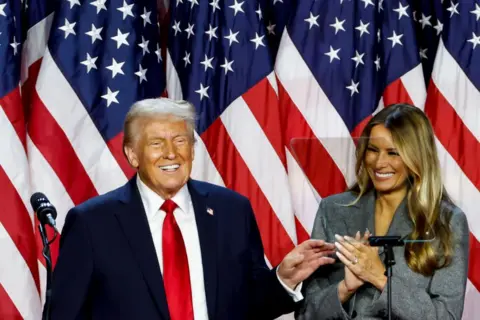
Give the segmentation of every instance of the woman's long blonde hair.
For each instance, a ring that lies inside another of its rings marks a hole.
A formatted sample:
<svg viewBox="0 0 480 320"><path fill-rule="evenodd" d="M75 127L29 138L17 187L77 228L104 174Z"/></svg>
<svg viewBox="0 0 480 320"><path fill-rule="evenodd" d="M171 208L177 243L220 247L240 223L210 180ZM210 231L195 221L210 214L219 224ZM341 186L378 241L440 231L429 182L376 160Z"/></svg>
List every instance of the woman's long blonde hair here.
<svg viewBox="0 0 480 320"><path fill-rule="evenodd" d="M452 203L446 192L442 182L439 162L435 142L433 130L427 117L419 108L406 104L396 104L385 108L374 116L368 123L363 131L356 150L356 172L357 182L350 189L358 194L358 199L367 192L373 189L373 184L364 165L365 156L367 149L372 128L377 125L382 124L390 131L396 148L399 154L407 168L409 175L408 179L407 204L410 218L413 224L412 239L420 239L432 229L436 238L435 242L407 243L405 250L405 256L408 266L414 271L424 275L432 275L436 269L444 267L450 263L452 254L452 235L449 224L451 216L451 212L442 212L441 201Z"/></svg>

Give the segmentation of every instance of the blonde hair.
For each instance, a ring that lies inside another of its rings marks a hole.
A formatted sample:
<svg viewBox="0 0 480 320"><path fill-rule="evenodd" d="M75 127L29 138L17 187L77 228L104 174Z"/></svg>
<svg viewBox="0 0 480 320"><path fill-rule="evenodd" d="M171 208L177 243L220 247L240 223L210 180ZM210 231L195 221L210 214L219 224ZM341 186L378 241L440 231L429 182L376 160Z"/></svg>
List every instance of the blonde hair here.
<svg viewBox="0 0 480 320"><path fill-rule="evenodd" d="M443 185L433 130L427 117L419 108L406 104L395 104L385 108L374 116L368 123L363 131L356 150L356 169L357 182L349 190L358 193L358 199L367 192L373 189L373 184L364 165L365 156L369 141L370 134L374 126L381 124L390 131L396 148L409 173L408 180L407 203L410 218L413 224L412 239L419 239L432 228L435 234L436 242L408 243L405 248L405 256L408 266L414 271L424 275L432 275L434 271L447 265L451 262L452 250L452 234L449 224L452 212L442 212L442 201L453 204L447 194Z"/></svg>

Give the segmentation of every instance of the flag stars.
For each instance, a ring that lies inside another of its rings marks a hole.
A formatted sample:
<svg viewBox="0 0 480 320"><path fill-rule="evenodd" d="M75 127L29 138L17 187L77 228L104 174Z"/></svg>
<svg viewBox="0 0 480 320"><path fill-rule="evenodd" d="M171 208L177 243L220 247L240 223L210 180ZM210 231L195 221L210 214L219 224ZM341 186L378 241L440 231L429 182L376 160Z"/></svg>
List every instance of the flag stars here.
<svg viewBox="0 0 480 320"><path fill-rule="evenodd" d="M127 42L127 38L129 34L130 33L122 33L118 28L117 31L117 35L113 37L111 37L111 39L117 42L117 49L121 47L123 45L129 46L129 43Z"/></svg>
<svg viewBox="0 0 480 320"><path fill-rule="evenodd" d="M403 37L403 34L401 34L397 35L395 31L393 31L393 35L392 36L387 38L388 40L392 41L392 48L395 47L396 44L403 45L403 44L400 39Z"/></svg>
<svg viewBox="0 0 480 320"><path fill-rule="evenodd" d="M473 44L473 49L475 49L477 45L480 45L480 33L478 36L473 33L472 31L472 38L467 41Z"/></svg>
<svg viewBox="0 0 480 320"><path fill-rule="evenodd" d="M70 4L70 9L72 9L75 5L79 5L79 6L81 5L79 1L80 0L67 0ZM1 8L1 4L0 6ZM23 4L23 1L22 2Z"/></svg>
<svg viewBox="0 0 480 320"><path fill-rule="evenodd" d="M355 93L359 93L358 86L359 86L359 82L355 83L352 78L351 83L349 86L346 86L347 89L350 90L351 94L352 97Z"/></svg>
<svg viewBox="0 0 480 320"><path fill-rule="evenodd" d="M452 0L450 7L446 9L451 13L450 16L451 17L453 17L454 14L458 14L459 16L459 13L457 9L457 8L459 4L459 3L454 4Z"/></svg>
<svg viewBox="0 0 480 320"><path fill-rule="evenodd" d="M232 64L234 63L234 60L233 60L229 62L226 57L225 59L225 63L220 66L220 67L224 68L225 74L226 76L228 72L229 71L234 72L232 68Z"/></svg>
<svg viewBox="0 0 480 320"><path fill-rule="evenodd" d="M209 30L208 30L204 33L207 34L209 37L209 41L213 40L212 39L212 37L218 38L216 34L216 29L217 31L218 27L213 28L211 24L209 26Z"/></svg>
<svg viewBox="0 0 480 320"><path fill-rule="evenodd" d="M200 89L196 90L195 92L199 94L200 95L200 99L201 101L204 97L209 98L208 92L207 91L209 88L209 86L204 87L202 83L200 83Z"/></svg>
<svg viewBox="0 0 480 320"><path fill-rule="evenodd" d="M6 18L5 8L7 4L8 3L3 3L5 4L0 4L0 15L5 16Z"/></svg>
<svg viewBox="0 0 480 320"><path fill-rule="evenodd" d="M443 30L443 24L438 20L437 19L437 24L432 28L436 29L437 33L437 37Z"/></svg>
<svg viewBox="0 0 480 320"><path fill-rule="evenodd" d="M374 63L376 67L376 70L379 71L381 67L380 63L381 63L380 57L377 55L375 60Z"/></svg>
<svg viewBox="0 0 480 320"><path fill-rule="evenodd" d="M119 8L117 8L117 10L123 13L123 20L125 20L127 16L135 17L134 16L132 11L134 4L126 4L128 3L124 0L123 2L123 6Z"/></svg>
<svg viewBox="0 0 480 320"><path fill-rule="evenodd" d="M157 62L159 63L161 60L162 62L161 49L158 43L157 44L157 48L155 52L155 53L157 57Z"/></svg>
<svg viewBox="0 0 480 320"><path fill-rule="evenodd" d="M211 0L213 1L208 4L211 6L212 6L212 12L215 13L215 11L217 8L220 12L221 10L221 9L219 5L219 1L221 0Z"/></svg>
<svg viewBox="0 0 480 320"><path fill-rule="evenodd" d="M116 58L112 58L112 64L110 65L105 68L111 71L112 71L112 80L117 74L121 74L124 75L122 68L125 62L123 62L117 63L115 59Z"/></svg>
<svg viewBox="0 0 480 320"><path fill-rule="evenodd" d="M148 22L149 25L150 23L151 25L150 14L151 16L151 11L147 11L145 6L143 14L141 15L141 19L142 17L144 24L144 28Z"/></svg>
<svg viewBox="0 0 480 320"><path fill-rule="evenodd" d="M364 53L360 54L356 49L356 52L355 57L350 58L356 63L355 67L358 67L359 64L364 64L363 57L366 54Z"/></svg>
<svg viewBox="0 0 480 320"><path fill-rule="evenodd" d="M87 52L86 60L82 61L81 64L86 66L87 68L87 75L91 70L92 69L97 69L96 62L96 61L98 58L99 57L94 57L92 58Z"/></svg>
<svg viewBox="0 0 480 320"><path fill-rule="evenodd" d="M10 45L13 49L14 53L14 55L17 55L18 51L18 45L19 47L20 43L16 42L16 38L15 36L13 37L13 41L14 42L10 43Z"/></svg>
<svg viewBox="0 0 480 320"><path fill-rule="evenodd" d="M185 62L185 66L186 68L188 64L191 64L190 57L190 52L189 54L186 50L185 52L185 55L182 60Z"/></svg>
<svg viewBox="0 0 480 320"><path fill-rule="evenodd" d="M212 60L213 62L214 57L208 58L208 57L205 53L205 59L201 62L200 63L205 66L205 71L209 70L207 69L209 68L213 69Z"/></svg>
<svg viewBox="0 0 480 320"><path fill-rule="evenodd" d="M101 32L103 29L103 27L97 29L93 23L92 26L91 31L86 32L85 34L91 37L92 43L93 44L97 39L99 40L103 40L101 36Z"/></svg>
<svg viewBox="0 0 480 320"><path fill-rule="evenodd" d="M360 32L360 37L363 36L364 33L370 34L368 30L368 27L370 23L364 24L362 20L360 20L360 25L355 28L357 30Z"/></svg>
<svg viewBox="0 0 480 320"><path fill-rule="evenodd" d="M242 8L243 3L244 5L244 1L240 3L237 2L237 0L234 0L234 4L228 7L234 10L234 16L236 16L238 12L240 12L244 13L243 9Z"/></svg>
<svg viewBox="0 0 480 320"><path fill-rule="evenodd" d="M370 5L374 7L374 2L373 4L372 0L362 0L360 1L364 2L365 5L364 8L367 8L369 4Z"/></svg>
<svg viewBox="0 0 480 320"><path fill-rule="evenodd" d="M423 30L427 24L428 26L432 26L431 21L430 23L431 16L425 16L422 12L422 18L417 22L421 23L422 27Z"/></svg>
<svg viewBox="0 0 480 320"><path fill-rule="evenodd" d="M269 35L275 35L275 31L274 30L276 26L276 24L272 24L270 20L268 27L267 25L266 27Z"/></svg>
<svg viewBox="0 0 480 320"><path fill-rule="evenodd" d="M175 21L173 26L172 27L173 30L175 30L175 34L174 35L176 36L178 32L181 32L180 23L180 21Z"/></svg>
<svg viewBox="0 0 480 320"><path fill-rule="evenodd" d="M196 24L192 24L192 26L189 22L188 24L188 28L185 29L185 31L188 35L187 34L187 39L191 38L189 37L195 34L194 33L193 29L195 25Z"/></svg>
<svg viewBox="0 0 480 320"><path fill-rule="evenodd" d="M250 40L251 42L255 43L255 49L257 50L259 46L264 46L265 48L265 44L263 42L264 35L263 35L260 37L257 32L255 33L256 37Z"/></svg>
<svg viewBox="0 0 480 320"><path fill-rule="evenodd" d="M335 50L331 45L330 47L330 51L324 54L330 57L330 62L331 64L333 60L336 59L340 60L339 56L338 55L339 50L340 52L340 48Z"/></svg>
<svg viewBox="0 0 480 320"><path fill-rule="evenodd" d="M398 19L399 20L404 16L408 18L409 16L407 12L409 5L403 6L402 3L399 3L399 7L397 9L393 9L393 11L397 12L399 16Z"/></svg>
<svg viewBox="0 0 480 320"><path fill-rule="evenodd" d="M191 7L192 9L195 5L199 5L198 0L189 0L187 1L191 3Z"/></svg>
<svg viewBox="0 0 480 320"><path fill-rule="evenodd" d="M113 92L111 90L108 86L107 89L107 93L105 94L100 97L106 100L107 100L107 107L109 107L111 103L119 103L116 97L117 96L119 92L118 90Z"/></svg>
<svg viewBox="0 0 480 320"><path fill-rule="evenodd" d="M262 17L262 12L260 4L259 3L258 8L255 12L257 13L259 20L260 21L261 21L263 16Z"/></svg>
<svg viewBox="0 0 480 320"><path fill-rule="evenodd" d="M239 43L238 39L237 41L237 36L239 32L238 30L236 33L233 33L231 29L229 30L230 34L229 35L224 37L225 38L229 40L229 46L231 46L233 42L235 42Z"/></svg>
<svg viewBox="0 0 480 320"><path fill-rule="evenodd" d="M97 8L97 14L99 14L102 9L106 11L107 11L105 4L107 0L97 0L89 3Z"/></svg>
<svg viewBox="0 0 480 320"><path fill-rule="evenodd" d="M329 25L334 28L335 28L335 34L337 34L339 30L345 31L343 24L345 23L346 19L339 21L337 17L335 17L335 23Z"/></svg>
<svg viewBox="0 0 480 320"><path fill-rule="evenodd" d="M76 32L74 30L76 23L77 22L71 23L65 18L65 25L64 25L58 28L65 32L65 40L70 34L75 35L76 35Z"/></svg>
<svg viewBox="0 0 480 320"><path fill-rule="evenodd" d="M425 49L420 49L419 54L421 58L422 59L423 59L427 60L428 58L427 54L428 48L423 48Z"/></svg>
<svg viewBox="0 0 480 320"><path fill-rule="evenodd" d="M142 83L142 81L148 82L147 81L146 75L147 69L142 68L141 64L139 64L139 69L136 73L135 71L135 75L139 77L139 82Z"/></svg>
<svg viewBox="0 0 480 320"><path fill-rule="evenodd" d="M149 40L145 40L143 35L142 37L142 42L137 45L141 48L142 48L143 57L144 55L145 57L145 52L150 53L149 49L148 48Z"/></svg>
<svg viewBox="0 0 480 320"><path fill-rule="evenodd" d="M304 20L305 22L309 23L309 29L311 29L314 25L319 26L318 22L317 21L319 17L319 15L313 16L312 12L310 12L310 16Z"/></svg>
<svg viewBox="0 0 480 320"><path fill-rule="evenodd" d="M476 21L479 21L480 19L480 6L479 4L475 4L475 10L469 11L473 14L476 15Z"/></svg>

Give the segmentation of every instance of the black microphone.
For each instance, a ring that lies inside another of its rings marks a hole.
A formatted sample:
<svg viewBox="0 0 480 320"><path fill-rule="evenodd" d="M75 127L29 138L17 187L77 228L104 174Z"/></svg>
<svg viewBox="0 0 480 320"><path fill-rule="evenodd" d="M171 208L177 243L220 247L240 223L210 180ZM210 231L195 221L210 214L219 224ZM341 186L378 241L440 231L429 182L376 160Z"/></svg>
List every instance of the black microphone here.
<svg viewBox="0 0 480 320"><path fill-rule="evenodd" d="M57 233L58 233L55 220L57 216L57 213L55 208L48 199L43 193L38 192L31 195L30 202L33 208L36 213L39 220L43 225L47 224L54 228Z"/></svg>

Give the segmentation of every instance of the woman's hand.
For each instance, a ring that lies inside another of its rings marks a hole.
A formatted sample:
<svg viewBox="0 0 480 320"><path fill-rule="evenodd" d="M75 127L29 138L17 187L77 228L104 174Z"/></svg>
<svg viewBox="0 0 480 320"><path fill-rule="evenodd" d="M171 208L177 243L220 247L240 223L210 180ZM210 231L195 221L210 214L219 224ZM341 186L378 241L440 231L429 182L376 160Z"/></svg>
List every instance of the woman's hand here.
<svg viewBox="0 0 480 320"><path fill-rule="evenodd" d="M346 288L349 292L353 292L355 291L364 284L364 281L356 276L345 264L345 271L344 283ZM357 231L355 238L356 241L361 241L360 231ZM363 238L364 240L368 239L369 234L368 229ZM341 236L336 235L336 237L337 241L341 241L343 240ZM337 252L337 255L339 255L339 252ZM338 249L338 244L337 247Z"/></svg>
<svg viewBox="0 0 480 320"><path fill-rule="evenodd" d="M378 247L372 247L363 243L357 239L352 238L348 236L340 236L336 235L337 242L334 243L338 250L337 255L347 268L355 277L364 282L369 282L381 291L383 290L387 281L385 274L385 268L378 254ZM355 288L360 282L349 276L349 286L347 286L347 272L345 272L345 286L348 288Z"/></svg>

